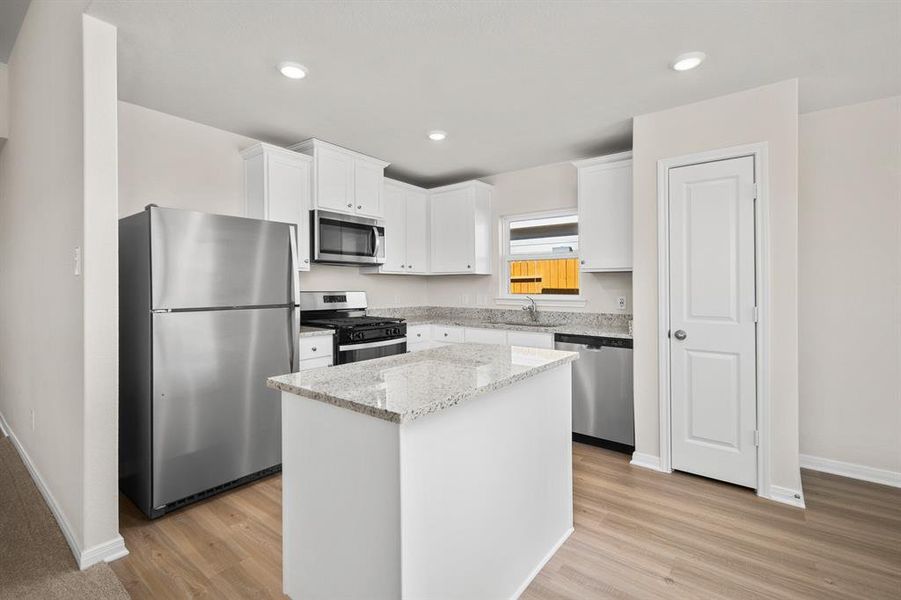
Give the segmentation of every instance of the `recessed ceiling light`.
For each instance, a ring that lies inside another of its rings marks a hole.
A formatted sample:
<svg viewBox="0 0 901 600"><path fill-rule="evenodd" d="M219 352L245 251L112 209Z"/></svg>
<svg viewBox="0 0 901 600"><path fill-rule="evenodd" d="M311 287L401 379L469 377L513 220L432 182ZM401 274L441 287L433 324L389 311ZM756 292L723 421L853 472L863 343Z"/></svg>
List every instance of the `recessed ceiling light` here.
<svg viewBox="0 0 901 600"><path fill-rule="evenodd" d="M304 79L307 75L307 69L302 65L295 62L286 61L279 63L278 70L286 77L292 79Z"/></svg>
<svg viewBox="0 0 901 600"><path fill-rule="evenodd" d="M434 130L429 132L428 136L430 140L435 141L442 141L446 139L447 135L446 131L438 130Z"/></svg>
<svg viewBox="0 0 901 600"><path fill-rule="evenodd" d="M679 71L685 71L693 69L700 65L705 60L706 56L703 52L699 52L690 52L679 55L671 65L674 70Z"/></svg>

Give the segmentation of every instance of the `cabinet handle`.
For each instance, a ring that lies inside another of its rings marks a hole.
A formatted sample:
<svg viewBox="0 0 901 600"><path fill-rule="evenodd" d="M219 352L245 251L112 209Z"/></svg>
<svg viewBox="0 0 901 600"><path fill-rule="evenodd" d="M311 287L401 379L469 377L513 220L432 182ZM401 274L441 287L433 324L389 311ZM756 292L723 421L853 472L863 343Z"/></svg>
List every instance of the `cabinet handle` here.
<svg viewBox="0 0 901 600"><path fill-rule="evenodd" d="M401 269L405 268L405 265L401 264L403 265L400 265L400 268L403 268Z"/></svg>
<svg viewBox="0 0 901 600"><path fill-rule="evenodd" d="M581 260L580 263L580 264L584 265L585 264L585 260Z"/></svg>
<svg viewBox="0 0 901 600"><path fill-rule="evenodd" d="M312 347L311 350L312 352L316 352L317 351L317 347L313 346L315 347Z"/></svg>
<svg viewBox="0 0 901 600"><path fill-rule="evenodd" d="M357 205L357 209L360 210L358 209L362 209L362 205Z"/></svg>
<svg viewBox="0 0 901 600"><path fill-rule="evenodd" d="M352 208L353 207L352 203L348 203L346 206L349 208Z"/></svg>
<svg viewBox="0 0 901 600"><path fill-rule="evenodd" d="M308 264L310 261L310 259L309 258L305 258L303 262Z"/></svg>
<svg viewBox="0 0 901 600"><path fill-rule="evenodd" d="M421 333L417 333L417 337L420 338L421 338Z"/></svg>

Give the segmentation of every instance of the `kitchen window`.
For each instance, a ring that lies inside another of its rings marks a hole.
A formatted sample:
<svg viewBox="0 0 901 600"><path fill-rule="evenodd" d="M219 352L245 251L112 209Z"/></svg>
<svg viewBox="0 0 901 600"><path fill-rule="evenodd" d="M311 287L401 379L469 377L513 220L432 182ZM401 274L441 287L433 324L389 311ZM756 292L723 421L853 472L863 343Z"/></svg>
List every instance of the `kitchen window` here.
<svg viewBox="0 0 901 600"><path fill-rule="evenodd" d="M578 216L575 208L559 211L508 216L502 218L503 254L503 273L501 281L501 299L514 299L532 295L536 300L581 301L580 288Z"/></svg>

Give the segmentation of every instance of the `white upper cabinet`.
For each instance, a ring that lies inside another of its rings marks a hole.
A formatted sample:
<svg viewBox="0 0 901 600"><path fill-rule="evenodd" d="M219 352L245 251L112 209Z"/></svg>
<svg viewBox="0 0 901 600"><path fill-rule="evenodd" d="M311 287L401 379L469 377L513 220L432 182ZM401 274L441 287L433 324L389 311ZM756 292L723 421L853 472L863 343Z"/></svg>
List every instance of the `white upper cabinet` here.
<svg viewBox="0 0 901 600"><path fill-rule="evenodd" d="M288 148L313 157L313 189L312 202L314 208L350 214L356 214L373 217L381 217L383 213L382 200L383 174L385 168L389 163L316 139L310 139L294 145Z"/></svg>
<svg viewBox="0 0 901 600"><path fill-rule="evenodd" d="M311 157L267 144L260 143L242 151L245 170L245 213L248 217L288 223L297 225L298 270L308 271L310 267L310 222L309 213L311 206Z"/></svg>
<svg viewBox="0 0 901 600"><path fill-rule="evenodd" d="M415 274L427 274L429 270L429 228L428 205L428 194L425 190L416 188L408 188L406 195L406 266L407 272Z"/></svg>
<svg viewBox="0 0 901 600"><path fill-rule="evenodd" d="M379 270L384 273L406 273L406 205L405 190L401 187L393 184L386 178L383 193L383 201L385 228L385 262L381 266Z"/></svg>
<svg viewBox="0 0 901 600"><path fill-rule="evenodd" d="M386 262L376 270L381 273L428 274L428 219L427 190L385 178L382 197L386 232Z"/></svg>
<svg viewBox="0 0 901 600"><path fill-rule="evenodd" d="M471 181L444 187L431 189L429 193L430 233L430 272L434 274L491 274L490 251L491 246L490 205L492 186L478 181Z"/></svg>
<svg viewBox="0 0 901 600"><path fill-rule="evenodd" d="M573 162L578 169L579 252L582 271L599 272L632 271L632 156L631 152L617 154Z"/></svg>

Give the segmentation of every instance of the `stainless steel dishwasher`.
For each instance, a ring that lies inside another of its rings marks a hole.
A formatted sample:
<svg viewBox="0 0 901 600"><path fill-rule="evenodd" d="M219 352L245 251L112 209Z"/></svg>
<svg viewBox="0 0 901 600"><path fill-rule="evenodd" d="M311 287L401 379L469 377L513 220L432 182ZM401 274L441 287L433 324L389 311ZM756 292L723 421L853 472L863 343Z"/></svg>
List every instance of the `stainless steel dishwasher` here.
<svg viewBox="0 0 901 600"><path fill-rule="evenodd" d="M630 452L634 450L633 360L632 339L560 334L555 334L555 349L579 352L579 359L573 363L572 382L572 423L574 440L593 444L617 450Z"/></svg>

